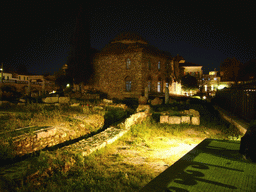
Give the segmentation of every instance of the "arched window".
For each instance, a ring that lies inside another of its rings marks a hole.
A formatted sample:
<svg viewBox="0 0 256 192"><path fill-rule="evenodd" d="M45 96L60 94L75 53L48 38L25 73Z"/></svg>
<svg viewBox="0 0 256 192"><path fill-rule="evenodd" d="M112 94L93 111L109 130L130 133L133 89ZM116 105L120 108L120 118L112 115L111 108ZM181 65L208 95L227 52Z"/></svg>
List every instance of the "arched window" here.
<svg viewBox="0 0 256 192"><path fill-rule="evenodd" d="M131 65L131 60L128 58L126 61L126 69L130 69Z"/></svg>
<svg viewBox="0 0 256 192"><path fill-rule="evenodd" d="M161 66L161 62L159 60L158 65L158 70L160 70Z"/></svg>
<svg viewBox="0 0 256 192"><path fill-rule="evenodd" d="M125 78L125 91L130 92L131 92L131 84L132 82L130 77L129 76Z"/></svg>

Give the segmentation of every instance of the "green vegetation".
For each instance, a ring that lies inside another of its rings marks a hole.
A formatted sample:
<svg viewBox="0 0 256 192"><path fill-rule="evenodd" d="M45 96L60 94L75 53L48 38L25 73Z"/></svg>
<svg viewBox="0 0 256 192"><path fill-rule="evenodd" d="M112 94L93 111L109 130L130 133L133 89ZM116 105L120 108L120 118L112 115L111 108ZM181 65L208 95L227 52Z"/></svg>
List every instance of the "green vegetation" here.
<svg viewBox="0 0 256 192"><path fill-rule="evenodd" d="M5 106L1 108L0 113L0 160L8 158L13 158L13 150L12 141L14 137L24 134L33 134L34 131L48 127L53 126L57 126L61 125L67 129L79 129L81 122L85 123L80 120L89 115L91 120L95 119L95 121L98 119L97 115L103 116L105 121L105 127L113 123L126 117L131 113L127 110L117 107L98 107L93 103L88 102L86 105L75 107L71 107L67 105L62 105L58 106L52 105L46 105L34 104L23 106ZM86 125L88 128L88 134L96 131L100 128L97 123L94 125L96 126Z"/></svg>
<svg viewBox="0 0 256 192"><path fill-rule="evenodd" d="M17 167L24 167L24 172L20 173L19 177L9 179L5 178L4 184L0 189L8 191L138 191L166 168L171 165L205 138L228 139L236 139L240 134L236 129L231 127L221 119L216 111L209 104L190 104L189 107L199 111L201 116L201 126L183 124L179 125L161 124L154 118L149 118L145 121L132 127L130 131L120 139L107 147L98 151L87 157L84 157L80 154L73 154L72 152L60 149L53 151L41 151L39 157L32 157L23 162L17 163ZM130 113L119 108L106 107L104 110L105 116L112 124L117 116L120 120ZM60 110L59 114L64 113L82 113L91 111L99 112L103 110L100 108L94 108L87 106L84 110L77 108ZM187 109L186 106L175 104L175 106L162 107L158 106L154 107L154 113L163 111L167 111L172 107L173 111L181 109ZM52 113L49 109L45 114ZM52 112L56 111L52 108Z"/></svg>
<svg viewBox="0 0 256 192"><path fill-rule="evenodd" d="M234 128L230 127L219 117L217 112L208 104L191 104L189 107L199 111L201 115L201 126L189 125L178 125L160 124L153 118L149 118L145 121L132 127L130 131L120 139L107 147L94 153L88 157L84 157L79 154L73 154L72 152L59 149L55 151L41 151L39 157L32 157L23 162L17 163L17 166L24 167L24 172L22 172L19 178L5 179L2 190L23 191L137 191L147 184L151 180L164 170L164 164L171 165L187 152L190 150L189 146L196 145L205 138L227 139L239 137L239 132ZM109 123L113 123L115 118L121 119L130 113L119 108L105 107L105 116L109 121ZM87 106L83 109L79 108L58 108L57 116L63 113L82 113L87 112L89 113L102 111L102 108L94 108ZM43 118L42 114L51 114L56 113L56 107L41 110L41 114L40 118ZM169 155L176 147L184 146L188 148L179 148L180 152L176 154ZM157 112L166 111L167 108L158 106L154 108ZM179 109L186 109L181 105L175 104L172 110ZM162 168L156 168L156 164L164 163Z"/></svg>

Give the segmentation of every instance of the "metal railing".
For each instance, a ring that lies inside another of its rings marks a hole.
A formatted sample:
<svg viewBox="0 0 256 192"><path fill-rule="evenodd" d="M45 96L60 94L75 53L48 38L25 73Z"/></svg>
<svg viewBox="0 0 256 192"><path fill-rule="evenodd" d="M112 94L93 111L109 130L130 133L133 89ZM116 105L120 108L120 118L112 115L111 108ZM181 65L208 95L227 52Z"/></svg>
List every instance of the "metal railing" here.
<svg viewBox="0 0 256 192"><path fill-rule="evenodd" d="M248 87L239 87L226 89L217 91L216 96L216 104L220 106L222 108L230 112L230 113L242 118L248 122L249 122L254 119L256 119L256 87L250 86L252 87L246 86Z"/></svg>

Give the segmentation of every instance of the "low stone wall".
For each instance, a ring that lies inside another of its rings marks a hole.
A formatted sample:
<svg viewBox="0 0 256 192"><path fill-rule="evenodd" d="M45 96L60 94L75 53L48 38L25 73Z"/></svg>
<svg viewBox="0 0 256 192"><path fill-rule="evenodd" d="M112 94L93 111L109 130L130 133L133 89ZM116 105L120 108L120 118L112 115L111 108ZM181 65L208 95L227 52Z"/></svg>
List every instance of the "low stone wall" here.
<svg viewBox="0 0 256 192"><path fill-rule="evenodd" d="M104 117L99 115L93 115L93 117L89 118L90 117L85 118L85 121L81 121L81 123L78 127L74 127L72 130L62 127L51 127L39 130L32 133L24 134L13 138L14 151L15 155L21 156L43 149L47 147L55 146L56 145L72 139L75 139L88 134L90 133L89 127L93 121L95 127L97 124L97 129L101 129L103 127L104 123ZM90 120L89 122L86 122L86 118ZM94 119L95 119L95 121L91 120Z"/></svg>
<svg viewBox="0 0 256 192"><path fill-rule="evenodd" d="M110 144L114 142L121 137L130 130L131 126L135 124L140 123L152 114L150 114L145 112L141 112L132 115L128 118L125 121L125 122L121 124L124 125L124 128L109 127L104 131L87 139L80 140L80 141L68 146L63 147L61 150L68 150L73 152L74 153L79 153L83 155L83 156L87 156L96 151L104 147L108 144Z"/></svg>
<svg viewBox="0 0 256 192"><path fill-rule="evenodd" d="M160 123L177 124L185 124L200 125L200 116L199 112L193 109L189 109L191 110L186 110L180 113L185 115L183 116L174 116L164 115L160 116Z"/></svg>
<svg viewBox="0 0 256 192"><path fill-rule="evenodd" d="M160 116L160 123L177 124L187 124L200 125L200 117L196 117L184 116Z"/></svg>

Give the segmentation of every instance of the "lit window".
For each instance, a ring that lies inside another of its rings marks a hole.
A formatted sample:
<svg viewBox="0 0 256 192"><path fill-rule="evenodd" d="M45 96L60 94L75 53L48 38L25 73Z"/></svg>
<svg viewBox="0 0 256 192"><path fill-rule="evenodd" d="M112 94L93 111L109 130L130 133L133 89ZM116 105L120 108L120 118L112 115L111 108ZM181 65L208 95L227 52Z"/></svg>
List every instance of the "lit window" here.
<svg viewBox="0 0 256 192"><path fill-rule="evenodd" d="M126 81L126 90L127 92L131 92L131 81Z"/></svg>
<svg viewBox="0 0 256 192"><path fill-rule="evenodd" d="M207 85L205 85L205 91L207 91Z"/></svg>
<svg viewBox="0 0 256 192"><path fill-rule="evenodd" d="M128 58L126 62L126 68L129 69L130 69L131 62L132 61Z"/></svg>
<svg viewBox="0 0 256 192"><path fill-rule="evenodd" d="M161 92L161 81L158 81L157 86L157 92Z"/></svg>
<svg viewBox="0 0 256 192"><path fill-rule="evenodd" d="M158 63L158 70L160 70L161 66L160 60Z"/></svg>

